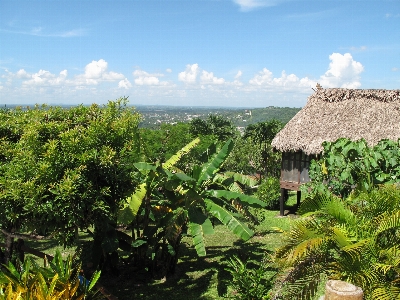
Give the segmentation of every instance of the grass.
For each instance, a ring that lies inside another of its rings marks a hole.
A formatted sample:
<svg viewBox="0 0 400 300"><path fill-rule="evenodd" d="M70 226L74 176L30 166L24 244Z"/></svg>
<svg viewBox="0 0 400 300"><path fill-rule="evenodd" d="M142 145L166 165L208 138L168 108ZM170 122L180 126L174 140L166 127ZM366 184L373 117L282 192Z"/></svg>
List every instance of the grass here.
<svg viewBox="0 0 400 300"><path fill-rule="evenodd" d="M120 276L116 277L108 274L102 274L100 282L105 288L120 300L129 299L159 299L168 300L215 299L225 299L233 295L229 287L229 282L232 278L229 272L225 270L227 259L235 255L247 262L250 266L261 261L264 256L272 252L282 244L282 234L272 228L278 227L286 230L290 228L291 220L296 216L290 213L285 217L279 217L279 211L264 210L258 213L261 223L253 228L255 234L247 243L241 240L222 225L216 225L214 235L206 236L206 244L207 256L198 258L190 237L184 237L180 249L180 258L174 276L160 280L149 280L148 275L138 270L122 269ZM55 241L30 241L28 245L33 248L52 255L58 248L65 257L69 254L74 253L75 249L59 247ZM81 233L80 238L84 247L90 240L90 235ZM288 199L288 206L294 208L296 201L295 194ZM85 257L83 259L85 267Z"/></svg>

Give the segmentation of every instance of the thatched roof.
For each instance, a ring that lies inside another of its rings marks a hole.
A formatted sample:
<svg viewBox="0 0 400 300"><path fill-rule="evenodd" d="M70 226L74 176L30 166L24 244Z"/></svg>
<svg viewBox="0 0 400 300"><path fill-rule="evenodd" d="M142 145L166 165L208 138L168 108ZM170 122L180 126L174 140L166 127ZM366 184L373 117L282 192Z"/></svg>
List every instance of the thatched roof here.
<svg viewBox="0 0 400 300"><path fill-rule="evenodd" d="M398 140L400 137L400 90L367 90L345 89L340 88L326 89L318 88L314 94L309 97L307 103L286 125L276 136L271 143L273 147L281 152L302 150L308 154L316 154L322 152L323 149L321 144L325 141L336 141L338 138L345 137L355 141L364 138L370 146L376 145L380 140L385 139Z"/></svg>

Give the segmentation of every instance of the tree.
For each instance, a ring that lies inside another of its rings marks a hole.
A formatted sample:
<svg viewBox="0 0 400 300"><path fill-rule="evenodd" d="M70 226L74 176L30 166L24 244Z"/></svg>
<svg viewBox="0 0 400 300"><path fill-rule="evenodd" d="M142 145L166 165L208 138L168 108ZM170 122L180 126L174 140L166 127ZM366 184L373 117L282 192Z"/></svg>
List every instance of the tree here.
<svg viewBox="0 0 400 300"><path fill-rule="evenodd" d="M33 109L0 111L0 227L6 238L7 244L4 262L11 261L15 237L27 238L23 231L34 235L41 234L52 234L61 244L72 245L76 241L78 231L93 226L95 243L102 248L111 249L115 243L107 234L114 225L120 202L135 189L136 184L132 175L133 163L139 160L140 152L137 128L140 118L134 109L126 106L127 98L122 98L115 101L110 101L104 108L94 104L90 107L80 106L65 109L58 107L37 106Z"/></svg>
<svg viewBox="0 0 400 300"><path fill-rule="evenodd" d="M200 136L213 135L218 142L223 142L231 138L233 138L238 134L234 127L231 121L221 116L217 115L209 115L207 119L205 120L198 118L193 119L190 123L190 133L195 137Z"/></svg>
<svg viewBox="0 0 400 300"><path fill-rule="evenodd" d="M273 152L271 145L273 139L279 131L283 128L283 124L279 121L275 120L265 122L261 122L256 124L249 125L246 129L244 134L244 138L249 141L251 141L258 145L258 147L261 151L261 160L260 164L258 168L259 173L266 176L270 176L279 177L280 175L281 156L280 153Z"/></svg>

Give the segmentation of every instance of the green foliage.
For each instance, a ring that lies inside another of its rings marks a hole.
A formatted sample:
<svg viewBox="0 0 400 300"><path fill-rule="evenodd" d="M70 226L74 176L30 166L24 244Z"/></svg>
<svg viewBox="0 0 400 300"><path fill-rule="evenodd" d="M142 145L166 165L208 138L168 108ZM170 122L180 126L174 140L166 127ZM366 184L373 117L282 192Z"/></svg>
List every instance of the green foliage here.
<svg viewBox="0 0 400 300"><path fill-rule="evenodd" d="M272 287L273 281L275 274L271 275L268 274L268 267L263 260L260 265L255 268L250 268L247 263L243 263L237 256L233 256L227 260L228 266L225 270L229 271L232 276L232 281L229 281L229 285L233 288L233 299L250 300L256 300L271 299L269 291Z"/></svg>
<svg viewBox="0 0 400 300"><path fill-rule="evenodd" d="M244 138L249 142L255 143L260 150L261 160L252 163L256 166L257 171L261 174L268 177L274 177L279 178L280 174L281 158L281 154L277 152L274 152L271 146L271 142L276 135L283 127L283 123L276 120L272 120L270 121L262 122L255 124L249 125L246 129L244 134Z"/></svg>
<svg viewBox="0 0 400 300"><path fill-rule="evenodd" d="M262 179L261 183L258 187L256 194L257 198L266 203L266 208L271 209L276 209L279 207L280 201L280 180L274 177L269 177L267 178Z"/></svg>
<svg viewBox="0 0 400 300"><path fill-rule="evenodd" d="M251 174L264 173L261 167L262 163L262 158L261 149L258 144L254 143L251 139L244 138L242 137L238 137L235 142L235 146L233 150L224 165L226 169L235 172L245 174Z"/></svg>
<svg viewBox="0 0 400 300"><path fill-rule="evenodd" d="M361 191L367 191L377 184L398 182L400 175L400 141L381 140L375 147L368 147L365 140L351 141L342 137L335 142L323 142L324 151L320 160L316 161L312 161L309 172L312 183L305 186L305 191L310 187L313 189L323 184L325 185L336 194L346 197L354 187Z"/></svg>
<svg viewBox="0 0 400 300"><path fill-rule="evenodd" d="M33 109L0 111L0 228L8 232L27 232L52 234L61 243L65 245L74 244L78 229L84 230L93 225L99 243L105 245L102 240L113 225L121 201L135 189L134 167L133 163L139 160L140 152L137 128L140 118L134 109L126 106L127 98L121 98L102 107L94 104L90 107L80 106L65 109L58 107L37 106Z"/></svg>
<svg viewBox="0 0 400 300"><path fill-rule="evenodd" d="M94 287L100 276L100 271L95 271L90 280L79 275L81 264L76 260L74 256L69 255L64 263L60 252L57 251L53 260L43 267L36 264L33 259L28 259L20 266L14 266L10 261L0 273L0 299L14 299L34 300L65 299L78 299L97 300L106 298Z"/></svg>
<svg viewBox="0 0 400 300"><path fill-rule="evenodd" d="M350 282L362 288L367 299L397 299L400 289L398 279L399 275L400 250L399 246L400 218L400 189L392 185L386 185L376 189L354 193L346 199L342 199L328 192L322 194L310 195L302 202L299 212L303 216L292 224L292 228L285 233L285 245L278 249L275 255L275 262L282 268L277 283L280 293L291 299L310 298L316 291L321 278L338 279Z"/></svg>
<svg viewBox="0 0 400 300"><path fill-rule="evenodd" d="M231 121L219 115L209 115L207 119L205 120L198 118L193 119L190 123L190 133L194 136L200 136L213 135L217 141L222 142L235 137L237 133Z"/></svg>
<svg viewBox="0 0 400 300"><path fill-rule="evenodd" d="M243 239L247 240L254 234L244 223L242 219L250 214L246 208L247 206L258 207L265 207L264 203L256 198L244 194L241 187L250 184L255 184L254 180L244 175L233 173L219 173L223 165L233 148L233 141L229 140L219 150L214 146L209 148L206 155L209 159L203 165L195 165L187 174L175 167L179 160L199 143L201 139L197 138L179 151L163 164L158 163L154 164L140 163L134 164L140 173L142 183L139 188L120 211L119 221L132 227L133 251L137 261L150 262L154 277L158 271L163 276L173 272L177 260L181 238L187 231L191 236L198 256L206 256L206 250L204 236L214 232L211 216L217 218L233 232ZM140 202L140 207L136 214L136 209ZM138 244L138 240L143 241Z"/></svg>

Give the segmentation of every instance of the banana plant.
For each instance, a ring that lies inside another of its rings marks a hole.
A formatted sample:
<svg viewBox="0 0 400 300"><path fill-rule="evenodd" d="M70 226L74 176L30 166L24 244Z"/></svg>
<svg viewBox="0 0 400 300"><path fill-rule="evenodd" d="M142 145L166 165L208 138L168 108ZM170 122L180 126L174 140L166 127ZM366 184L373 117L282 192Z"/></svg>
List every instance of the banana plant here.
<svg viewBox="0 0 400 300"><path fill-rule="evenodd" d="M251 206L260 208L265 207L265 203L254 197L244 194L242 188L243 184L256 184L255 180L240 174L228 173L220 173L223 169L223 164L228 157L233 148L234 144L232 140L227 141L219 151L212 145L207 151L208 160L202 165L195 165L187 174L176 168L175 166L179 159L199 143L199 138L197 138L163 164L156 164L138 163L134 165L144 175L144 179L132 196L128 198L119 215L119 222L128 225L139 221L141 229L137 231L140 242L134 241L132 245L137 248L152 241L153 247L153 259L157 254L157 250L166 245L169 254L173 256L174 265L177 261L179 246L182 235L187 232L191 235L194 246L199 256L206 256L206 250L204 236L215 233L211 218L216 218L242 239L247 240L253 235L253 231L245 224L243 215L244 207ZM152 225L152 234L148 234Z"/></svg>

